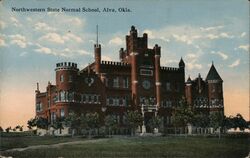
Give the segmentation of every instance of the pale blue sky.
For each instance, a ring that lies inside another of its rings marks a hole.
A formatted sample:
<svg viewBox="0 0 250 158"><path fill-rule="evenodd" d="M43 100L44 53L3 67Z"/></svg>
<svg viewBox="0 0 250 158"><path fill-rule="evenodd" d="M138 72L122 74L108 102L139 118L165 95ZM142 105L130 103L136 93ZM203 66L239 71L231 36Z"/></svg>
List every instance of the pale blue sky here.
<svg viewBox="0 0 250 158"><path fill-rule="evenodd" d="M213 60L217 69L224 81L224 89L225 93L233 93L230 91L235 91L235 97L240 94L249 96L249 2L245 0L160 0L153 1L149 0L111 0L107 1L95 0L74 0L70 1L58 0L47 0L42 1L34 0L13 0L9 1L3 0L0 4L0 47L1 93L5 96L17 94L20 98L24 93L28 96L32 96L30 102L24 103L28 108L33 110L34 106L34 93L36 82L40 82L43 91L48 81L54 82L54 69L56 62L67 61L72 61L78 63L79 67L82 68L89 63L93 61L93 41L95 41L96 24L99 24L100 40L102 47L102 51L103 59L110 60L118 60L118 54L120 47L125 47L125 35L128 34L131 25L135 25L141 37L143 32L147 32L149 37L149 46L151 47L156 43L162 47L162 54L161 63L165 66L177 66L180 59L182 56L186 64L186 77L190 74L191 78L195 78L200 72L204 79ZM127 13L49 13L45 12L41 13L36 13L12 12L11 7L40 8L54 7L59 8L63 7L74 8L82 7L91 8L99 7L101 11L103 7L115 8L128 8L133 12ZM225 103L228 103L227 113L232 114L237 113L232 110L238 109L242 114L248 110L249 100L245 98L244 105L240 105L230 102L230 97L225 96ZM1 100L1 110L9 106L7 98ZM23 94L18 93L23 91ZM243 108L236 108L239 106Z"/></svg>

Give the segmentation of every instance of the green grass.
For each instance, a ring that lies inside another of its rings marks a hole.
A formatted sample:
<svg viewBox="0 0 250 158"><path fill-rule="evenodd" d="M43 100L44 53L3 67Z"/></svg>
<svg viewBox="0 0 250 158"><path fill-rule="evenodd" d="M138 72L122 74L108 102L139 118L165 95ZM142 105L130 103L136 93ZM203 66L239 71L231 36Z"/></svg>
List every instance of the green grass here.
<svg viewBox="0 0 250 158"><path fill-rule="evenodd" d="M3 150L15 148L20 148L27 147L33 145L46 145L59 143L64 142L66 142L78 140L84 140L80 138L62 137L44 136L45 137L35 136L22 136L24 137L18 136L19 137L14 136L16 137L1 137L0 140L0 148L1 152Z"/></svg>
<svg viewBox="0 0 250 158"><path fill-rule="evenodd" d="M19 152L2 152L2 155L8 156L21 157L76 157L141 157L177 157L194 158L198 157L205 158L235 158L246 157L250 151L249 146L249 140L246 138L237 138L232 139L228 138L222 138L220 139L216 138L194 137L138 137L131 138L114 138L106 139L102 141L93 142L84 144L66 145L62 146L58 148L45 148L30 150Z"/></svg>

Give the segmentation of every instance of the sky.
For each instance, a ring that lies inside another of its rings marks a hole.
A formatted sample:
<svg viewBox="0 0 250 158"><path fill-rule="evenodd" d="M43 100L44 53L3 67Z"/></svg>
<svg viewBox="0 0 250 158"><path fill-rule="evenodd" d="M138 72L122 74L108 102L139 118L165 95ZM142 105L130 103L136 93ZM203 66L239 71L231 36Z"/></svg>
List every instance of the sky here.
<svg viewBox="0 0 250 158"><path fill-rule="evenodd" d="M26 126L27 120L35 116L35 95L36 83L39 82L41 91L45 91L48 80L55 84L55 66L57 62L69 61L78 63L80 70L93 61L93 45L96 40L96 25L99 25L99 41L102 45L102 60L119 61L119 49L125 46L125 36L129 31L132 24L136 27L141 37L144 32L148 34L150 48L155 44L161 45L161 62L162 66L172 66L177 67L181 56L186 64L186 80L189 75L194 80L199 74L205 79L211 65L212 61L223 80L225 115L230 116L239 113L248 121L249 114L249 2L245 0L159 0L152 1L148 0L109 0L105 1L97 0L73 0L69 2L62 0L9 0L1 0L0 5L0 117L0 126L5 128L9 126L13 127L18 124ZM99 8L100 12L21 12L11 11L15 8L60 8L64 7L69 8ZM114 8L117 12L102 12L103 8ZM127 8L132 12L118 12L118 8Z"/></svg>

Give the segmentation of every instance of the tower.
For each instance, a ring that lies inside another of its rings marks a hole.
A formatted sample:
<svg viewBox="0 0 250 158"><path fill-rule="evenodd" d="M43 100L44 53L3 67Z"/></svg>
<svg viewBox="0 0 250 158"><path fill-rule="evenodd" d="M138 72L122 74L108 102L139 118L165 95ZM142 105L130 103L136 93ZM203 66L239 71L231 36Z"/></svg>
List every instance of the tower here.
<svg viewBox="0 0 250 158"><path fill-rule="evenodd" d="M156 92L156 96L157 106L159 107L161 100L161 88L160 73L160 64L161 50L161 46L160 48L157 44L154 46L155 60L155 78Z"/></svg>
<svg viewBox="0 0 250 158"><path fill-rule="evenodd" d="M210 111L219 111L223 112L224 103L223 102L223 81L217 71L213 63L210 69L206 78L206 79L208 86L208 97L210 109Z"/></svg>
<svg viewBox="0 0 250 158"><path fill-rule="evenodd" d="M132 100L134 105L138 105L138 72L137 74L138 68L138 54L139 54L137 50L137 31L134 26L132 26L130 32L130 36L127 36L127 50L130 56L131 62L131 78Z"/></svg>
<svg viewBox="0 0 250 158"><path fill-rule="evenodd" d="M187 82L186 81L185 91L186 95L185 93L186 96L187 102L189 105L192 105L192 98L193 100L192 95L192 81L189 75Z"/></svg>
<svg viewBox="0 0 250 158"><path fill-rule="evenodd" d="M69 104L75 101L76 97L75 91L76 92L78 91L77 88L80 85L77 85L77 74L79 70L78 71L77 65L76 63L68 62L61 62L63 63L58 63L57 62L55 72L56 70L56 81L57 93L54 95L57 95L57 103L58 108L61 107L63 107L65 114L69 114L68 113ZM52 123L54 118L55 120L55 116L57 112L57 117L59 114L59 110L55 111L55 110L50 113L50 116Z"/></svg>
<svg viewBox="0 0 250 158"><path fill-rule="evenodd" d="M96 44L94 46L94 50L95 64L95 70L96 74L99 74L100 72L101 58L101 46L98 42L98 24L96 30L97 28L97 37Z"/></svg>

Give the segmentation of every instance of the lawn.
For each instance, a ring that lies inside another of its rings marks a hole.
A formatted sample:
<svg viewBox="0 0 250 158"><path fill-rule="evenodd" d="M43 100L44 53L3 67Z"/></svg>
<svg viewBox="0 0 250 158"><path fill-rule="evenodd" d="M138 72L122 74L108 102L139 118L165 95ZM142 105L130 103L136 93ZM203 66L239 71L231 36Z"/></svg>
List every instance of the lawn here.
<svg viewBox="0 0 250 158"><path fill-rule="evenodd" d="M93 138L93 142L89 142L84 144L64 145L60 147L52 148L31 149L20 152L16 151L14 152L2 152L1 154L6 156L21 157L73 157L77 158L78 157L178 157L193 158L197 157L208 158L237 158L246 157L250 151L249 146L249 139L245 138L222 138L220 139L216 138L194 137L130 137L126 138L114 138L104 139L101 141L96 141ZM87 139L81 139L84 141Z"/></svg>
<svg viewBox="0 0 250 158"><path fill-rule="evenodd" d="M58 143L74 141L79 140L83 140L83 138L75 137L74 138L68 137L62 137L46 136L42 137L38 136L21 136L13 137L9 136L7 137L1 137L0 140L0 151L8 149L16 148L20 148L27 147L33 145L43 145L54 144Z"/></svg>

